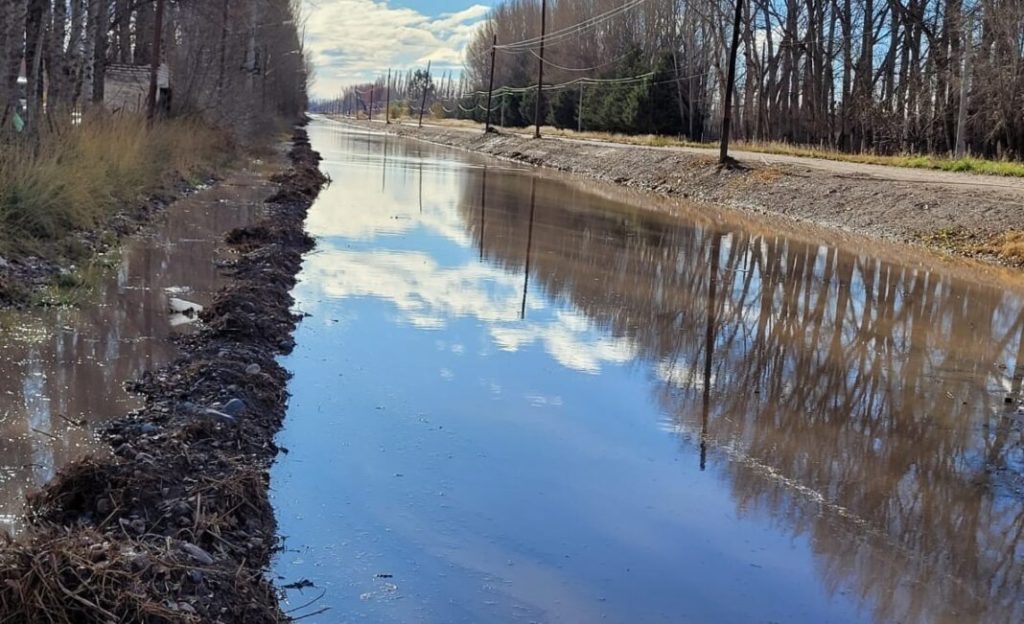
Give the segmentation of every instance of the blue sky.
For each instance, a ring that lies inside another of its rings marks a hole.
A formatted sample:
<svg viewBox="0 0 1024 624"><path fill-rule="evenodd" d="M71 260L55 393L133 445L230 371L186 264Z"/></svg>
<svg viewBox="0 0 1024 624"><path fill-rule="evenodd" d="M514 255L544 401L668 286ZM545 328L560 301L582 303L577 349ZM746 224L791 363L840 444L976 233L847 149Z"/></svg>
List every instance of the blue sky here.
<svg viewBox="0 0 1024 624"><path fill-rule="evenodd" d="M327 97L337 94L344 85L368 79L391 68L402 70L425 65L429 59L438 72L462 67L462 51L486 15L495 0L302 0L306 21L306 44L316 69L316 75L313 91L314 97Z"/></svg>

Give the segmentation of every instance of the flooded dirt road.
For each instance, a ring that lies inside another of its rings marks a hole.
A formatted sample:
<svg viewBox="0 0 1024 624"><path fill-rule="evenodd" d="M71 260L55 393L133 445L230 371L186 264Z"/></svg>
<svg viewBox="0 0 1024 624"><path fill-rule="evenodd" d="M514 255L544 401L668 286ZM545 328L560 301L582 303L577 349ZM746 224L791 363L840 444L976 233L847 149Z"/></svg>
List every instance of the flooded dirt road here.
<svg viewBox="0 0 1024 624"><path fill-rule="evenodd" d="M116 253L109 268L89 269L89 289L76 305L5 313L0 334L0 529L17 533L26 495L52 478L58 468L87 454L104 452L107 447L95 438L95 426L124 415L141 403L123 388L123 383L135 380L141 372L168 363L176 352L167 338L175 332L188 331L189 317L169 314L171 298L206 304L224 280L215 264L225 231L254 221L263 211L262 201L269 193L270 183L252 172L239 172L214 187L200 191L171 205L155 222Z"/></svg>
<svg viewBox="0 0 1024 624"><path fill-rule="evenodd" d="M289 591L291 606L331 607L308 622L1014 622L1024 620L1024 450L1019 406L1024 368L1024 301L1018 293L934 271L880 261L862 252L808 244L774 232L719 226L705 207L692 218L676 218L623 204L562 179L440 148L317 120L308 129L333 184L312 207L308 224L319 245L307 258L295 296L307 318L296 333L297 349L283 361L294 374L290 412L279 443L288 449L271 475L279 523L287 542L274 570L282 586L308 579L317 587Z"/></svg>

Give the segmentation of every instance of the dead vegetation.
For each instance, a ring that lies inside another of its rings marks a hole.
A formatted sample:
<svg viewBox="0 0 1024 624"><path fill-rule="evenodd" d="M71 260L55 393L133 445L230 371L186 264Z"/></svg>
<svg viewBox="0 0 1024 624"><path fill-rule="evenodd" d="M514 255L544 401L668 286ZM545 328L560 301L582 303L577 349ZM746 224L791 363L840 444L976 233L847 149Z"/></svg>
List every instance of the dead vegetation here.
<svg viewBox="0 0 1024 624"><path fill-rule="evenodd" d="M291 153L292 169L276 180L282 188L271 201L271 215L263 222L227 236L239 257L230 270L234 279L203 314L204 330L181 341L183 357L165 369L145 374L133 388L145 396L145 408L110 425L102 434L113 453L69 466L30 501L25 536L0 546L0 612L9 623L210 622L281 623L289 618L279 610L277 593L263 575L277 544L276 526L268 496L267 470L278 450L272 441L284 418L288 374L274 359L291 349L295 317L292 313L290 292L303 255L314 243L303 231L304 215L324 180L317 168L318 157L299 130Z"/></svg>
<svg viewBox="0 0 1024 624"><path fill-rule="evenodd" d="M993 256L1010 265L1018 267L1024 267L1024 231L1018 230L1011 230L993 236L982 242L973 244L968 246L968 251L981 254Z"/></svg>
<svg viewBox="0 0 1024 624"><path fill-rule="evenodd" d="M149 129L141 117L96 115L76 126L55 127L37 135L5 143L0 151L0 304L25 303L30 292L61 276L61 268L80 265L97 253L111 249L119 237L136 230L155 211L169 203L175 195L202 182L234 161L238 151L229 135L195 120L180 119L168 120Z"/></svg>

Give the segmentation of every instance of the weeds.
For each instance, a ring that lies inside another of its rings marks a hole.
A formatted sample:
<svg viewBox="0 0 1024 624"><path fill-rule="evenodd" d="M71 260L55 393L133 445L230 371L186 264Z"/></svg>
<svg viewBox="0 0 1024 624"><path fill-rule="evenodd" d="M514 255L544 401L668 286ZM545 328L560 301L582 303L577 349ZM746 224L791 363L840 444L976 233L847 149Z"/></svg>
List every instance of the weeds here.
<svg viewBox="0 0 1024 624"><path fill-rule="evenodd" d="M47 132L37 137L19 137L16 141L0 146L0 253L23 253L34 250L34 243L58 239L73 231L96 227L121 207L180 179L187 179L225 164L231 158L231 143L226 136L191 120L168 120L149 129L140 117L104 117L91 118L81 125Z"/></svg>

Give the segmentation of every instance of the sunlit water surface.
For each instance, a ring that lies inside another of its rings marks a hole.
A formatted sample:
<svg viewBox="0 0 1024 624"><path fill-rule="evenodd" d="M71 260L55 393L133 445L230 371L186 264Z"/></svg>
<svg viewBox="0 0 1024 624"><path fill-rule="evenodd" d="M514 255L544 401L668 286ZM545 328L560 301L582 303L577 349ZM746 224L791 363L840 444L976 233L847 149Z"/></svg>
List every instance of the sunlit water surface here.
<svg viewBox="0 0 1024 624"><path fill-rule="evenodd" d="M719 226L711 219L669 217L617 202L570 182L501 163L317 120L309 131L333 184L321 194L308 219L319 246L307 258L296 293L304 319L286 366L293 371L291 408L280 443L289 450L272 473L275 501L286 548L274 567L282 585L308 580L316 587L289 591L290 606L313 622L1016 622L1024 620L1020 418L1006 397L1020 399L1024 305L1017 294L769 232Z"/></svg>

